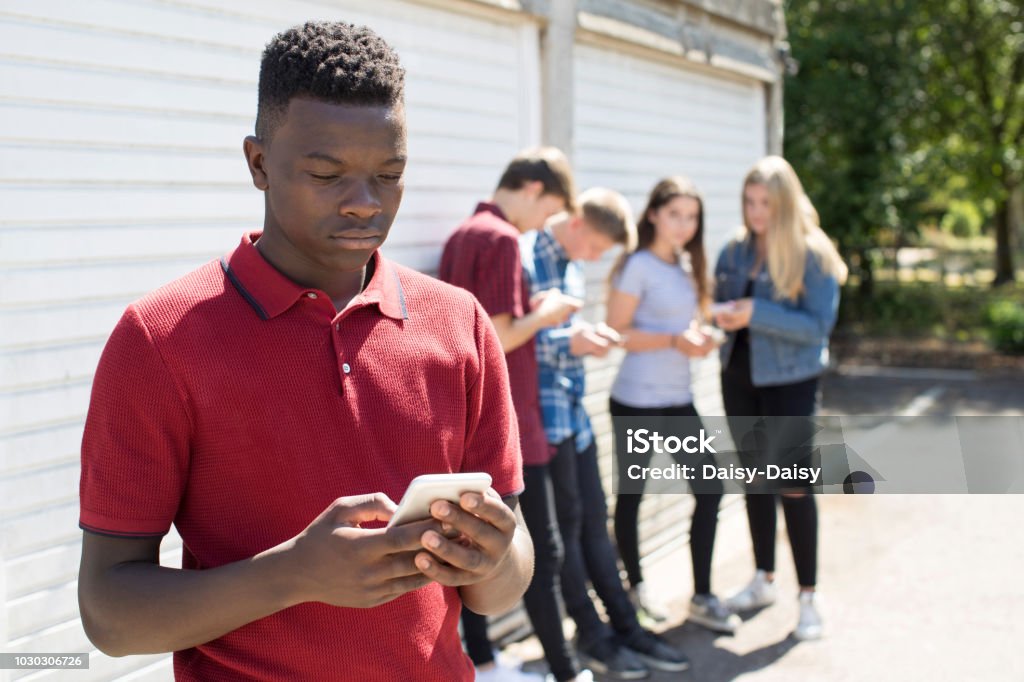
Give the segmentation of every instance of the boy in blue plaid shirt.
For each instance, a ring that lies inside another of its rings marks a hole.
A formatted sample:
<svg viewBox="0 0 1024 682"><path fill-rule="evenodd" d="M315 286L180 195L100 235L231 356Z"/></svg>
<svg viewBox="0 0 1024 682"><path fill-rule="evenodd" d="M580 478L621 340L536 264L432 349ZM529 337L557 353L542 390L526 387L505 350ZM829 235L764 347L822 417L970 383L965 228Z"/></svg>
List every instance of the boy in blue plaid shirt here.
<svg viewBox="0 0 1024 682"><path fill-rule="evenodd" d="M549 466L564 549L562 591L568 613L576 621L580 662L603 674L608 658L636 656L648 668L677 672L689 666L686 656L638 623L636 611L621 582L607 527L607 505L597 466L597 449L587 413L582 404L585 388L584 356L603 357L620 340L614 331L603 325L591 325L575 314L563 324L540 331L536 337L541 405L545 434L553 455ZM521 261L533 295L552 289L583 300L586 286L581 261L595 261L616 244L629 246L636 237L630 209L624 197L610 189L594 188L579 196L577 213L553 217L543 229L520 236ZM605 606L612 627L602 621L582 582L571 577L586 575Z"/></svg>

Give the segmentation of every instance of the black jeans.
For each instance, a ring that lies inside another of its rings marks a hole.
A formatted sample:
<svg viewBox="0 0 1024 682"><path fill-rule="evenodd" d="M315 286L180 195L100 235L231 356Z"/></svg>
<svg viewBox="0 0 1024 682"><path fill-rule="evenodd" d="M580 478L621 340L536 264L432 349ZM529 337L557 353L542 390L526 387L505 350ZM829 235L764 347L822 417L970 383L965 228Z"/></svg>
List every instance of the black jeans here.
<svg viewBox="0 0 1024 682"><path fill-rule="evenodd" d="M614 631L622 635L630 635L640 628L635 611L621 582L614 549L607 531L608 514L605 494L598 469L596 444L592 443L582 451L577 451L574 438L570 437L557 446L557 453L549 465L554 492L557 515L564 547L564 563L561 575L561 583L567 611L576 623L581 647L587 647L611 634L607 624L602 621L588 593L588 579L604 605Z"/></svg>
<svg viewBox="0 0 1024 682"><path fill-rule="evenodd" d="M535 633L541 644L553 676L560 682L574 678L580 670L567 642L562 627L564 612L560 581L563 567L564 553L549 465L524 465L524 491L519 497L520 507L534 546L534 574L523 601ZM476 667L495 660L487 630L487 618L462 607L463 634L468 654Z"/></svg>
<svg viewBox="0 0 1024 682"><path fill-rule="evenodd" d="M690 545L695 595L711 594L711 567L721 494L721 484L716 480L702 483L699 493L694 493L695 505L691 520L690 535ZM698 413L692 404L655 408L632 407L610 398L610 410L616 435L616 456L618 464L623 461L622 448L630 417L664 418L664 426L658 429L661 433L673 433L683 420L677 419L685 416L686 430L695 434L700 427ZM643 580L640 563L638 521L642 494L621 494L617 495L614 530L618 548L631 586L635 586ZM707 463L714 463L710 455Z"/></svg>
<svg viewBox="0 0 1024 682"><path fill-rule="evenodd" d="M816 410L818 381L817 377L790 384L757 388L751 381L749 346L745 344L736 344L728 365L721 373L722 394L726 414L730 417L779 416L797 417L812 416ZM803 587L812 587L816 585L818 529L818 514L814 496L809 488L803 497L780 496L799 583ZM757 569L774 572L778 495L767 493L745 495L747 513ZM743 435L730 423L733 439L739 444L743 439Z"/></svg>
<svg viewBox="0 0 1024 682"><path fill-rule="evenodd" d="M555 460L548 464L536 466L524 466L524 490L519 499L522 513L533 542L535 558L533 578L523 598L525 606L535 632L541 644L553 676L560 682L574 678L580 671L575 658L565 638L562 624L565 613L562 596L565 551L561 531L563 510L558 506L551 468ZM571 525L574 520L567 518L564 523Z"/></svg>

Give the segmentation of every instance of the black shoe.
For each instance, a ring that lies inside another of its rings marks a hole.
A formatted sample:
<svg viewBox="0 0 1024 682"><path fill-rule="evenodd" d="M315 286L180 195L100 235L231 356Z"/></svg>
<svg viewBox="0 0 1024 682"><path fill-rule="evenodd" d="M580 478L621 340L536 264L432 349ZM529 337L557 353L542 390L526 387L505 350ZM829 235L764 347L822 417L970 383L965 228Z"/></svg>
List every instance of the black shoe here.
<svg viewBox="0 0 1024 682"><path fill-rule="evenodd" d="M609 636L601 639L588 647L578 647L578 654L582 666L600 674L624 680L634 680L645 679L650 676L650 671L637 654L619 643L614 637Z"/></svg>
<svg viewBox="0 0 1024 682"><path fill-rule="evenodd" d="M639 628L626 636L622 636L620 640L625 647L636 653L639 659L649 668L661 671L680 672L688 669L690 665L689 658L679 650L654 633L644 629Z"/></svg>

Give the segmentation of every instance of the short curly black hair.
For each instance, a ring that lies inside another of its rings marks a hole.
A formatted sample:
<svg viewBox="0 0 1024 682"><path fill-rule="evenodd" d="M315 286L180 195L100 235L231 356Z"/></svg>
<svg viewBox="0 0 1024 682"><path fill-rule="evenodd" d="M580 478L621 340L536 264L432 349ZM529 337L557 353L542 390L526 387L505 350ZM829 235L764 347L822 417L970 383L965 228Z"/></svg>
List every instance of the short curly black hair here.
<svg viewBox="0 0 1024 682"><path fill-rule="evenodd" d="M388 106L403 103L405 72L395 51L370 28L343 22L322 21L296 26L277 35L268 43L262 55L258 91L258 109L255 129L257 137L265 141L269 140L283 119L291 99L300 96L331 103L374 106L380 105Z"/></svg>

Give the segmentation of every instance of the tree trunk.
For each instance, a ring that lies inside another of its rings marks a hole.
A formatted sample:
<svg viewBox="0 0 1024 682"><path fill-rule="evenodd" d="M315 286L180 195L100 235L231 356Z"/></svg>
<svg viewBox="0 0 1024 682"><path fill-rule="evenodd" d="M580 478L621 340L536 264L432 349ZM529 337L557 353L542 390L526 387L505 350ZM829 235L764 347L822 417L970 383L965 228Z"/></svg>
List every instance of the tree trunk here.
<svg viewBox="0 0 1024 682"><path fill-rule="evenodd" d="M872 296L874 291L874 279L873 264L866 249L861 248L856 250L858 261L860 280L858 289L858 293L863 297L868 298Z"/></svg>
<svg viewBox="0 0 1024 682"><path fill-rule="evenodd" d="M1013 199L1013 191L1007 198L1000 202L994 216L996 239L995 266L995 277L993 281L993 288L1015 281L1015 273L1013 259L1014 253L1013 232L1016 225L1013 225L1011 203Z"/></svg>

